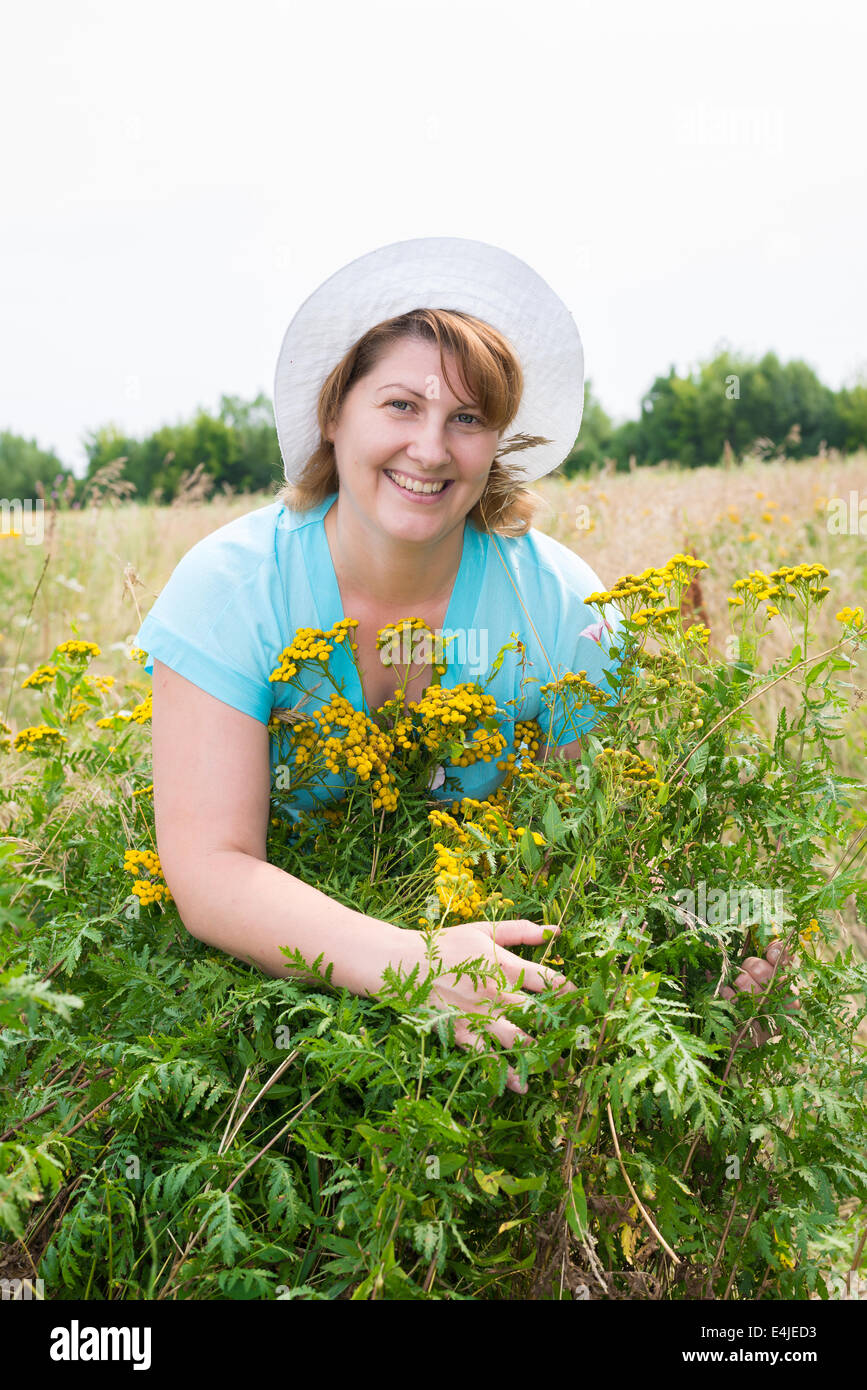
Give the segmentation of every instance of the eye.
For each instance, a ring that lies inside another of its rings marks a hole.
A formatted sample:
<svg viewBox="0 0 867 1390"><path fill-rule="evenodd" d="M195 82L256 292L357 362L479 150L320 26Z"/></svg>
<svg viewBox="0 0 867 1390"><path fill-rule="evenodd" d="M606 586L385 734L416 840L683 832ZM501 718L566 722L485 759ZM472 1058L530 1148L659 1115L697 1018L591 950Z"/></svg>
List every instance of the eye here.
<svg viewBox="0 0 867 1390"><path fill-rule="evenodd" d="M457 413L477 423L482 424L481 418L467 411ZM413 404L404 400L393 400L388 402L389 406L397 407L403 405L408 405L415 409ZM405 411L401 410L397 413L408 413Z"/></svg>

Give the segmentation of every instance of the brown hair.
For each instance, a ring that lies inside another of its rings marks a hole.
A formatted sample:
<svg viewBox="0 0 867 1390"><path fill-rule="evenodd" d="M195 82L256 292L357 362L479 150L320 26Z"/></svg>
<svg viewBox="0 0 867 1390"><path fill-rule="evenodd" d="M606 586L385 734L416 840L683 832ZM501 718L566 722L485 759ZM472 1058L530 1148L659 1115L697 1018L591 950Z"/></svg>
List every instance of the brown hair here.
<svg viewBox="0 0 867 1390"><path fill-rule="evenodd" d="M443 365L443 351L452 353L485 421L501 433L512 423L519 409L524 383L522 367L507 339L486 322L461 311L419 308L382 322L366 332L329 374L320 392L317 411L321 439L318 448L308 459L297 482L286 482L275 496L293 511L308 511L340 489L334 446L325 437L325 430L336 421L346 394L357 381L367 376L390 347L407 337L438 343L442 370L449 389L454 390ZM551 441L541 437L519 434L508 437L494 456L485 490L467 516L478 530L516 536L525 535L542 500L530 492L512 467L502 461L505 455Z"/></svg>

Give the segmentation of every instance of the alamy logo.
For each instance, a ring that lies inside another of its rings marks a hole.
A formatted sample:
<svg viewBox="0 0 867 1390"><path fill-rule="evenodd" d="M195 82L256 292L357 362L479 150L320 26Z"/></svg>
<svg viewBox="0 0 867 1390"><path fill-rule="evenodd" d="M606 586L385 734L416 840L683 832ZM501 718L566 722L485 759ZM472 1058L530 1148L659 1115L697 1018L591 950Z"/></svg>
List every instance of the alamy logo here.
<svg viewBox="0 0 867 1390"><path fill-rule="evenodd" d="M710 888L702 879L695 888L675 890L674 899L678 906L676 913L677 919L687 925L696 919L711 925L721 925L732 922L748 925L766 923L781 927L784 915L783 890L752 887Z"/></svg>
<svg viewBox="0 0 867 1390"><path fill-rule="evenodd" d="M12 1300L16 1301L29 1300L44 1300L44 1284L41 1278L33 1280L26 1278L1 1278L0 1283L0 1300Z"/></svg>
<svg viewBox="0 0 867 1390"><path fill-rule="evenodd" d="M41 544L44 538L44 500L14 499L1 498L0 503L0 535L24 536L25 544Z"/></svg>
<svg viewBox="0 0 867 1390"><path fill-rule="evenodd" d="M407 626L403 626L381 645L380 655L383 664L406 668L413 664L442 664L446 662L456 663L471 673L479 676L488 670L488 628L420 630L411 631Z"/></svg>
<svg viewBox="0 0 867 1390"><path fill-rule="evenodd" d="M69 1327L58 1326L52 1329L51 1335L50 1358L55 1361L132 1361L134 1370L149 1370L151 1363L151 1327L101 1327L87 1326L81 1327L77 1319L73 1319Z"/></svg>

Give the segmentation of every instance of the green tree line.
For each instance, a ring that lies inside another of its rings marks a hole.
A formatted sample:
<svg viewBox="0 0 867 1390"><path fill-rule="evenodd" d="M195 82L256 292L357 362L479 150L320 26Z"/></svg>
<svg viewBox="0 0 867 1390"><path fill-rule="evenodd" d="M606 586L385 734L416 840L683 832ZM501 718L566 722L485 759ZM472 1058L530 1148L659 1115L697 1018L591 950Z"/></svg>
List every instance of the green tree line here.
<svg viewBox="0 0 867 1390"><path fill-rule="evenodd" d="M849 452L867 444L867 379L835 392L823 384L809 364L797 359L783 364L773 351L756 360L724 350L686 375L678 375L673 365L666 376L658 376L642 400L639 418L614 425L587 383L582 424L575 446L562 467L567 476L614 458L617 469L656 464L665 461L688 468L740 459L751 449L766 454L782 451L790 458L813 457L823 445Z"/></svg>
<svg viewBox="0 0 867 1390"><path fill-rule="evenodd" d="M580 437L561 467L566 476L602 466L609 459L618 470L666 461L687 468L738 460L751 450L796 458L814 456L822 445L848 452L867 445L867 378L834 393L801 359L783 363L772 351L757 360L725 350L683 376L672 365L667 376L657 376L642 400L638 418L614 424L587 381ZM85 435L86 472L78 479L57 454L9 431L0 431L0 495L8 499L40 496L76 507L100 497L109 464L116 490L146 501L169 503L192 492L202 497L213 492L271 492L282 481L283 473L270 398L261 392L252 402L223 394L216 415L200 408L191 420L164 426L140 440L109 424Z"/></svg>

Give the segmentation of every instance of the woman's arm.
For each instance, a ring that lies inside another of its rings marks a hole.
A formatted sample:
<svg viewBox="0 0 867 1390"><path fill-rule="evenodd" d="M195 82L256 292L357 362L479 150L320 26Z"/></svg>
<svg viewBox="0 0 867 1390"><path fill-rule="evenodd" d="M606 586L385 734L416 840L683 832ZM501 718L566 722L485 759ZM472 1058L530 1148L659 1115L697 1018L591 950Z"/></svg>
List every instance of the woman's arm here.
<svg viewBox="0 0 867 1390"><path fill-rule="evenodd" d="M345 907L316 888L266 862L266 840L270 801L269 737L266 725L214 698L159 661L154 660L152 729L155 821L158 851L165 878L186 928L200 940L257 965L269 975L298 977L279 949L282 944L298 948L311 963L323 951L326 964L334 961L333 982L357 993L372 993L388 963L409 954L419 935Z"/></svg>
<svg viewBox="0 0 867 1390"><path fill-rule="evenodd" d="M186 928L200 940L257 965L272 976L299 976L279 950L282 945L298 949L310 964L322 953L322 971L333 962L332 983L361 995L377 995L386 965L409 972L416 964L426 976L427 945L424 934L351 910L311 885L267 862L266 845L270 798L269 736L266 725L214 698L159 661L154 660L152 725L154 798L157 846L165 878ZM480 1026L507 1048L530 1035L500 1014L503 1007L530 1003L531 993L550 987L575 990L556 970L520 957L508 947L541 944L550 927L520 919L463 923L438 931L437 942L443 972L432 987L431 1002L435 1007L454 1007L482 1015ZM475 986L468 976L457 977L456 966L480 956L503 972L509 989L490 979ZM479 1047L480 1041L459 1018L454 1033L460 1046ZM507 1084L514 1090L526 1090L510 1066Z"/></svg>

